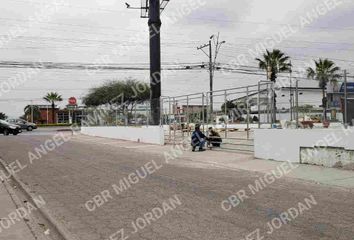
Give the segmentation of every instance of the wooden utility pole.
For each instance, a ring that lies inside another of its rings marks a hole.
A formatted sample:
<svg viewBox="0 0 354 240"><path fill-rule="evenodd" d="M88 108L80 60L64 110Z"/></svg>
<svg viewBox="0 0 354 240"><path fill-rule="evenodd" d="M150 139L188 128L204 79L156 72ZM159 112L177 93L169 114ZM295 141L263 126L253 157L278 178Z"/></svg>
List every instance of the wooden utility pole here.
<svg viewBox="0 0 354 240"><path fill-rule="evenodd" d="M161 56L160 33L161 24L160 13L160 0L149 0L149 22L148 20L150 39L150 85L151 89L150 98L151 120L151 125L160 125L161 105L160 99L161 97Z"/></svg>

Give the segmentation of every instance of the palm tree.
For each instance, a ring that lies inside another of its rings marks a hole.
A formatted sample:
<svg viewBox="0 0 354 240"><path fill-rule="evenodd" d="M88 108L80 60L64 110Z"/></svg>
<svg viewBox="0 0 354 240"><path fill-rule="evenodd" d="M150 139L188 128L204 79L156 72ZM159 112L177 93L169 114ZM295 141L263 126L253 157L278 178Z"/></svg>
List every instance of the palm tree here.
<svg viewBox="0 0 354 240"><path fill-rule="evenodd" d="M56 92L49 92L51 93L47 93L47 94L43 99L50 103L51 103L52 109L52 123L55 123L55 102L61 102L63 100L61 96L62 95L60 95Z"/></svg>
<svg viewBox="0 0 354 240"><path fill-rule="evenodd" d="M0 119L3 120L7 119L7 117L5 113L1 112L0 113Z"/></svg>
<svg viewBox="0 0 354 240"><path fill-rule="evenodd" d="M316 67L314 68L309 67L307 70L307 77L310 79L314 79L318 81L319 81L319 86L322 90L322 96L323 94L322 103L324 117L324 120L327 120L326 111L327 113L327 104L326 89L327 85L329 82L336 83L341 76L341 75L337 73L340 71L340 68L336 66L334 62L330 60L326 59L319 59L318 61L314 60L315 64Z"/></svg>
<svg viewBox="0 0 354 240"><path fill-rule="evenodd" d="M24 109L25 116L26 120L30 120L26 117L31 116L31 120L29 121L37 122L35 121L40 120L41 116L40 110L38 106L32 105L27 105ZM32 117L32 112L33 114L33 120Z"/></svg>
<svg viewBox="0 0 354 240"><path fill-rule="evenodd" d="M277 77L278 77L278 73L285 72L290 72L292 66L290 62L290 57L288 56L280 50L279 49L275 49L271 52L268 50L265 51L267 52L263 55L263 59L257 58L256 57L257 62L258 60L259 68L266 71L268 79L273 82L276 83ZM273 120L275 123L276 119L276 114L277 110L276 99L277 96L274 92L273 100L273 104L274 112Z"/></svg>

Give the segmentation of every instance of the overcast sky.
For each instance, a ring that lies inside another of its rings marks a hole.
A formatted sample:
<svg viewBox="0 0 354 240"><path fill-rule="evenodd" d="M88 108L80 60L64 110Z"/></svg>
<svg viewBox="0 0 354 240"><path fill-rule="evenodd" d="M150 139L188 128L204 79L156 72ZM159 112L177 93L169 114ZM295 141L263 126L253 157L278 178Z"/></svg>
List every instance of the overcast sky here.
<svg viewBox="0 0 354 240"><path fill-rule="evenodd" d="M292 34L275 46L290 55L295 68L303 66L313 58L326 57L334 60L342 68L354 74L354 25L354 2L347 0L318 1L314 0L217 0L171 0L162 15L162 65L190 65L205 62L209 59L195 48L207 42L211 35L220 32L220 39L226 41L221 50L217 61L225 65L241 54L247 57L247 65L251 69L257 64L249 53L249 49L255 49L256 44L277 33L283 28L289 26L293 30ZM127 10L123 0L56 0L58 4L63 3L66 5L54 8L53 1L33 0L1 0L0 18L2 38L15 29L22 29L21 33L0 45L0 61L39 61L62 62L93 63L106 59L111 63L116 63L128 66L147 66L149 60L148 49L148 34L147 19L141 19L139 10ZM14 117L23 114L24 106L31 103L38 104L46 104L41 98L49 91L57 91L64 97L63 106L67 103L67 99L72 96L82 98L90 87L97 86L107 80L131 77L148 82L148 71L102 71L95 73L82 70L43 70L28 78L26 82L12 90L0 96L0 111ZM205 91L208 89L208 71L202 69L189 71L167 72L162 81L163 95L168 96ZM263 77L236 73L225 75L217 72L214 89L222 89L255 83ZM17 74L28 69L0 68L0 81L5 81ZM317 8L323 11L320 15L307 20L306 27L301 28L307 13ZM332 9L325 13L323 8L318 8L322 2L327 2ZM133 7L139 7L140 0L128 0ZM121 45L130 47L122 50ZM176 16L175 21L167 19ZM332 6L336 1L339 6Z"/></svg>

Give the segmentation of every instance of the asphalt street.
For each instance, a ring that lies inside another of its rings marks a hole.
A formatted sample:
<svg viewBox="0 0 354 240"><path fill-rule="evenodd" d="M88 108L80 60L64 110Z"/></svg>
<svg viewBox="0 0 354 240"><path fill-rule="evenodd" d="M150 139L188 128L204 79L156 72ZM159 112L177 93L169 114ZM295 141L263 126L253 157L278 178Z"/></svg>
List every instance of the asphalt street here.
<svg viewBox="0 0 354 240"><path fill-rule="evenodd" d="M56 131L44 131L40 130L15 136L0 136L0 157L9 164L17 160L23 168L16 175L36 194L44 198L55 219L64 225L76 237L83 240L144 239L159 240L165 239L224 240L228 239L239 240L273 239L350 240L354 239L354 191L350 189L340 188L282 177L256 192L252 192L250 188L261 175L253 172L227 168L192 164L182 155L166 163L162 150L158 155L159 147L146 145L127 147L123 144L106 144L102 138L88 138L80 135L71 137L69 133L55 137ZM234 208L230 202L224 201L234 194L240 202L234 201ZM156 149L153 154L145 150L151 147ZM197 154L209 154L205 152Z"/></svg>

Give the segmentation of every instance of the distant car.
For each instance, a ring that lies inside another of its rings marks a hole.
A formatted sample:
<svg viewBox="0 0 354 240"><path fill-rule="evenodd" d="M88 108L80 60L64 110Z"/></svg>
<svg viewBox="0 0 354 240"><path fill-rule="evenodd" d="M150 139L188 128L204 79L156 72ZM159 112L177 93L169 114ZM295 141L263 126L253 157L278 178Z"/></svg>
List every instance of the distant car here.
<svg viewBox="0 0 354 240"><path fill-rule="evenodd" d="M7 122L3 120L0 120L0 133L2 133L7 136L7 135L11 134L16 135L21 132L22 132L21 127L18 125L12 124Z"/></svg>
<svg viewBox="0 0 354 240"><path fill-rule="evenodd" d="M6 121L12 124L18 125L22 128L20 129L24 129L28 131L32 131L33 129L37 129L37 125L34 123L29 122L22 119L9 119Z"/></svg>

